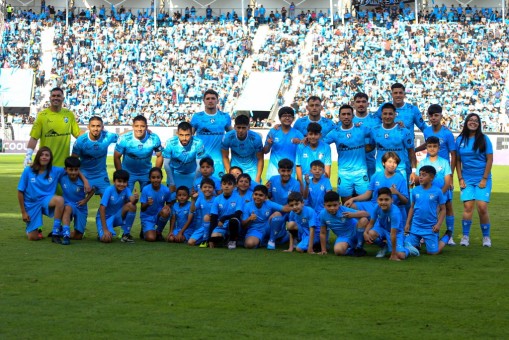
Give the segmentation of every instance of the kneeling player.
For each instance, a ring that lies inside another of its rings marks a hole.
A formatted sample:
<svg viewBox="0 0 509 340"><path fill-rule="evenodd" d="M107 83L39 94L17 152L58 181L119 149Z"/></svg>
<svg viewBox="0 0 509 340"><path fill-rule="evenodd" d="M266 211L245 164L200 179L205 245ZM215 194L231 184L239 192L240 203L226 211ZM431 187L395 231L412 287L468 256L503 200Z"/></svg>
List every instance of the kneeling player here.
<svg viewBox="0 0 509 340"><path fill-rule="evenodd" d="M419 246L421 239L424 239L426 247L427 254L433 255L441 253L442 249L448 242L452 234L451 230L447 231L439 242L439 230L445 218L446 210L445 205L446 199L441 189L432 184L436 174L436 169L430 165L425 165L420 168L419 175L419 186L415 187L412 192L412 201L405 227L405 231L410 233L405 240L407 248L410 245L415 247Z"/></svg>
<svg viewBox="0 0 509 340"><path fill-rule="evenodd" d="M136 214L136 206L139 196L135 189L133 194L128 187L129 173L125 170L116 170L113 175L113 180L114 184L108 187L103 194L97 214L96 221L98 236L100 241L106 243L111 243L112 239L116 234L113 227L121 226L123 231L121 242L128 243L134 243L134 240L130 233Z"/></svg>
<svg viewBox="0 0 509 340"><path fill-rule="evenodd" d="M185 186L178 187L176 192L177 198L177 202L174 203L172 211L172 215L170 223L170 230L167 237L167 241L170 242L181 243L189 240L194 231L193 224L193 215L191 212L191 203L189 200L190 193L189 192L189 188Z"/></svg>
<svg viewBox="0 0 509 340"><path fill-rule="evenodd" d="M304 205L303 197L300 192L291 192L288 197L288 205L292 210L289 215L289 221L287 224L287 229L290 234L289 248L284 252L293 252L294 248L301 253L307 252L311 254L314 252L314 248L320 246L320 233L314 230L319 227L318 215L313 208ZM294 247L295 241L299 243Z"/></svg>
<svg viewBox="0 0 509 340"><path fill-rule="evenodd" d="M320 236L321 250L320 254L327 254L327 238L328 230L330 230L337 236L334 248L334 255L356 255L361 256L365 254L361 249L362 243L358 230L362 230L368 223L369 212L363 211L358 211L341 205L340 197L337 192L332 191L325 193L324 200L325 209L319 214L320 229Z"/></svg>

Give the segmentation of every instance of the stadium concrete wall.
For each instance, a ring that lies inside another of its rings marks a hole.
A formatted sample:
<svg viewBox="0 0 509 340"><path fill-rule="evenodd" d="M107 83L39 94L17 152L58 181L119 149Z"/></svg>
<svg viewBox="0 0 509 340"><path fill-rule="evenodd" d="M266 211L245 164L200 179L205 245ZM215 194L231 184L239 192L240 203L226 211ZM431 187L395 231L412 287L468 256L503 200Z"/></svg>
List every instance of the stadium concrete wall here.
<svg viewBox="0 0 509 340"><path fill-rule="evenodd" d="M2 152L12 154L22 154L26 153L26 146L30 137L31 125L20 125L17 124L13 125L15 140L3 140ZM509 134L488 134L494 150L494 165L509 165ZM159 135L163 144L171 137L176 135L176 127L150 127L151 131ZM132 126L105 126L106 130L120 134L130 130ZM266 129L251 129L261 136L264 142L269 130ZM416 135L415 145L416 147L425 142L421 132L417 132ZM337 160L337 152L335 147L331 147L332 158ZM426 156L426 152L419 152L417 155L418 161ZM108 152L112 155L115 147L111 145ZM81 128L85 130L87 127L83 124ZM264 158L269 159L269 153ZM455 137L458 135L455 132Z"/></svg>

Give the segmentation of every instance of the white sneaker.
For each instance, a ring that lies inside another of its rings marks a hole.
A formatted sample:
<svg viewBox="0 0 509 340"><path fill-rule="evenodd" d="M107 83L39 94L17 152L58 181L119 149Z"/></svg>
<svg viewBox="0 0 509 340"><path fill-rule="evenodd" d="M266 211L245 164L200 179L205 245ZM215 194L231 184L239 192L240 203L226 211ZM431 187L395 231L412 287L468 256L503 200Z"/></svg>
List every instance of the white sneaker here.
<svg viewBox="0 0 509 340"><path fill-rule="evenodd" d="M452 237L451 237L448 242L447 244L450 246L455 246L456 244L453 239Z"/></svg>
<svg viewBox="0 0 509 340"><path fill-rule="evenodd" d="M489 236L485 236L484 238L483 236L483 247L491 247L491 240Z"/></svg>
<svg viewBox="0 0 509 340"><path fill-rule="evenodd" d="M267 245L267 249L270 250L275 250L276 248L275 242L271 241L269 241Z"/></svg>
<svg viewBox="0 0 509 340"><path fill-rule="evenodd" d="M469 246L469 236L466 236L464 235L461 240L460 243L461 246L465 246L465 247Z"/></svg>
<svg viewBox="0 0 509 340"><path fill-rule="evenodd" d="M228 249L231 250L236 249L236 241L229 241L228 244Z"/></svg>
<svg viewBox="0 0 509 340"><path fill-rule="evenodd" d="M385 257L387 250L387 246L385 246L379 250L376 255L376 258L381 258Z"/></svg>

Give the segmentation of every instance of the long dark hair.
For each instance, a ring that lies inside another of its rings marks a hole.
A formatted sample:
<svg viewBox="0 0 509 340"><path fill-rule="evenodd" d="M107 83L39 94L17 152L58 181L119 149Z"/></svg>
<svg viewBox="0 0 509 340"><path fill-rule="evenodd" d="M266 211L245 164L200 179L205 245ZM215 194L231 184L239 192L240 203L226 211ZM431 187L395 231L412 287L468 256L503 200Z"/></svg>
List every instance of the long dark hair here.
<svg viewBox="0 0 509 340"><path fill-rule="evenodd" d="M45 146L39 149L35 157L32 165L31 168L34 173L38 174L39 172L42 168L42 166L40 162L40 158L43 152L49 152L50 156L50 160L47 166L46 170L46 174L45 178L49 178L52 167L53 159L53 154L50 148Z"/></svg>
<svg viewBox="0 0 509 340"><path fill-rule="evenodd" d="M464 121L463 129L458 137L458 140L460 137L462 142L467 142L470 136L470 131L467 125L470 118L475 117L478 119L479 123L477 128L475 132L475 138L473 148L474 153L478 151L483 154L486 150L486 143L485 136L482 132L482 123L481 119L478 114L472 113L467 115Z"/></svg>

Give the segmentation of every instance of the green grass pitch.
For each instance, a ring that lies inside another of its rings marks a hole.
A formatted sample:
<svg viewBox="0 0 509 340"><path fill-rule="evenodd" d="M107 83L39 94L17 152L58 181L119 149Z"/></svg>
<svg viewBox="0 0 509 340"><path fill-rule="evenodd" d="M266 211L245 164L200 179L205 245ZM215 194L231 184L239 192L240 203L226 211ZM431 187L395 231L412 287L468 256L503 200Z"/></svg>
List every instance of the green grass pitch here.
<svg viewBox="0 0 509 340"><path fill-rule="evenodd" d="M509 182L504 179L509 173L509 167L493 167L494 185L490 208L493 248L482 248L478 218L474 218L470 247L447 247L442 256L422 256L398 263L374 258L377 249L367 245L368 256L361 258L347 258L258 250L205 249L164 243L149 244L137 239L135 244L114 243L107 245L96 242L95 221L98 197L91 199L87 238L82 241L73 241L69 247L52 244L47 238L39 242L30 242L26 240L16 195L16 188L22 165L23 156L1 156L0 161L0 227L0 339L43 338L253 338L359 338L382 339L405 338L509 338L508 286L509 225ZM455 192L456 227L455 240L459 241L462 207ZM138 236L139 222L137 218L132 234ZM51 221L46 219L45 235L49 231Z"/></svg>

